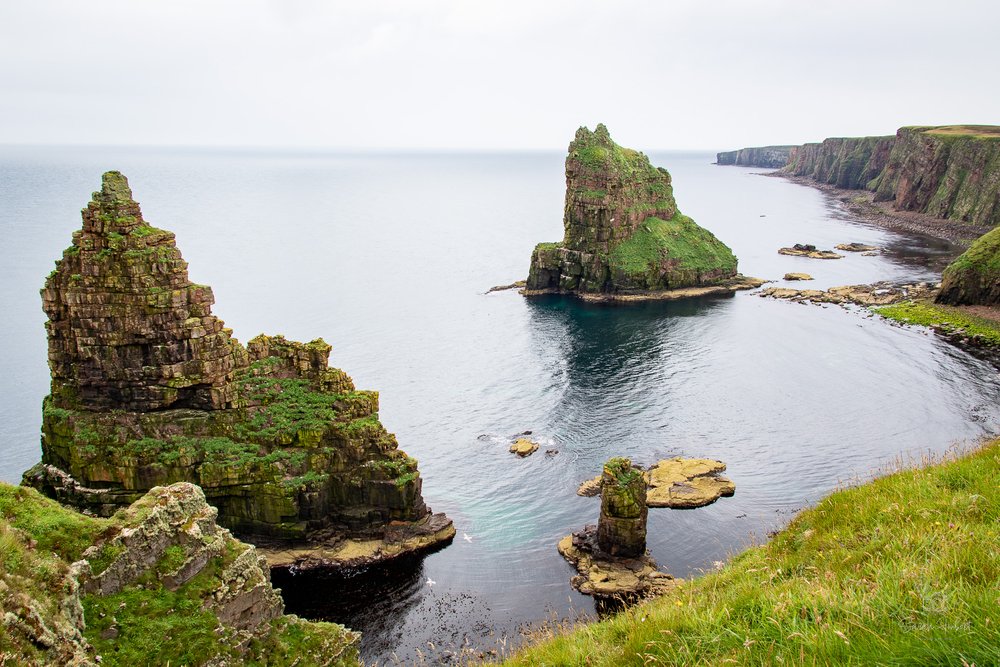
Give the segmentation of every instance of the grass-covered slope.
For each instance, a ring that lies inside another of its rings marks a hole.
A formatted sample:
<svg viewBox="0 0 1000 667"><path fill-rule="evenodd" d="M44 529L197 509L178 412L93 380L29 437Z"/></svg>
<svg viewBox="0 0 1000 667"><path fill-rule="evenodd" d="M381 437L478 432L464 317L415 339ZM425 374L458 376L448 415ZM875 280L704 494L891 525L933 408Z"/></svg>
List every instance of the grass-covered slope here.
<svg viewBox="0 0 1000 667"><path fill-rule="evenodd" d="M965 304L1000 305L1000 226L979 238L961 255L945 269L942 275L942 286L938 298L939 302L958 305Z"/></svg>
<svg viewBox="0 0 1000 667"><path fill-rule="evenodd" d="M631 609L607 621L587 626L528 648L507 662L511 665L908 665L1000 665L1000 440L996 440L957 460L897 473L827 497L816 507L802 512L768 544L743 552L721 570L688 582L671 595Z"/></svg>
<svg viewBox="0 0 1000 667"><path fill-rule="evenodd" d="M0 665L239 665L357 665L356 635L333 623L314 623L281 614L281 604L251 546L236 540L214 524L215 511L208 507L201 492L189 484L157 489L111 518L92 518L68 509L29 488L0 484ZM173 510L174 525L164 519Z"/></svg>

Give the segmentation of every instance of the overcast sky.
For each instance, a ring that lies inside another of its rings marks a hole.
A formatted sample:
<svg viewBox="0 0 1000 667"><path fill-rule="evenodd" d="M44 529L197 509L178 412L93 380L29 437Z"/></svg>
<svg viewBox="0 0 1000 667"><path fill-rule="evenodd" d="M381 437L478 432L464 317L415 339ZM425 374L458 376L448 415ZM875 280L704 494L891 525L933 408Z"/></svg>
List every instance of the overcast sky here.
<svg viewBox="0 0 1000 667"><path fill-rule="evenodd" d="M994 0L944 2L857 0L818 3L800 0L563 0L3 0L0 10L0 143L95 144L341 148L564 149L577 126L605 122L618 142L644 150L736 147L821 140L826 137L893 133L901 124L1000 123L1000 4Z"/></svg>

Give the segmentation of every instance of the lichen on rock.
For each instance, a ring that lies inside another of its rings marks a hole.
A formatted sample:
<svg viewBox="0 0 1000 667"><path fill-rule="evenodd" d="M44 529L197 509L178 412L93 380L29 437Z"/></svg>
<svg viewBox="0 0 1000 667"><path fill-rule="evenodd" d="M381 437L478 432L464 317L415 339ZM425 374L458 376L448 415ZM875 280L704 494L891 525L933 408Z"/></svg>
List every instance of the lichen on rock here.
<svg viewBox="0 0 1000 667"><path fill-rule="evenodd" d="M64 502L107 516L138 499L151 488L185 480L200 485L226 527L247 538L288 543L356 537L380 539L391 522L422 523L430 515L421 495L422 480L415 461L399 450L396 439L378 420L378 392L357 390L346 372L327 366L331 347L320 338L305 344L262 334L243 347L210 309L214 300L210 287L191 283L173 234L150 226L144 219L123 174L109 171L83 214L83 226L46 281L42 294L47 320L52 388L43 405L42 462L24 474L25 482Z"/></svg>
<svg viewBox="0 0 1000 667"><path fill-rule="evenodd" d="M581 127L570 145L565 167L567 185L564 215L564 240L560 243L541 243L534 249L524 294L563 292L594 296L624 293L652 293L694 287L739 285L736 259L731 250L708 231L680 212L674 199L671 178L666 169L653 166L643 153L617 145L611 138L606 127L599 124L594 131Z"/></svg>
<svg viewBox="0 0 1000 667"><path fill-rule="evenodd" d="M721 497L732 496L735 492L735 483L719 474L726 470L726 465L720 461L708 459L687 459L679 457L660 461L648 471L649 489L646 502L649 507L668 507L678 509L687 509L700 507L713 503Z"/></svg>

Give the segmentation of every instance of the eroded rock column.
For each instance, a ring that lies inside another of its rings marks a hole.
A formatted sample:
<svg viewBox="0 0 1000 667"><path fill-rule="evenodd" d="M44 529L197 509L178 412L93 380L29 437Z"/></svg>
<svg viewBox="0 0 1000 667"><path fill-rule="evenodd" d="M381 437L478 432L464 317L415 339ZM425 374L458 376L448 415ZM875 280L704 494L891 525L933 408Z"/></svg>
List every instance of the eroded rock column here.
<svg viewBox="0 0 1000 667"><path fill-rule="evenodd" d="M633 466L628 458L612 458L605 464L602 477L601 508L598 525L598 547L607 554L618 557L640 557L645 553L646 543L646 526L648 510L646 504L646 481L641 471Z"/></svg>

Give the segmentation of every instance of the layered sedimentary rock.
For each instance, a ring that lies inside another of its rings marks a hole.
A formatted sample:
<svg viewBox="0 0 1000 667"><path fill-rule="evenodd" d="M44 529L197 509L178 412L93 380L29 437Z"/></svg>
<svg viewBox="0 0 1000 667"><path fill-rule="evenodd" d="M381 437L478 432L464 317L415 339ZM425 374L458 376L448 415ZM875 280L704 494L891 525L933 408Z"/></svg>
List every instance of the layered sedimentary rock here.
<svg viewBox="0 0 1000 667"><path fill-rule="evenodd" d="M421 495L421 479L414 460L406 456L378 419L378 393L356 389L344 371L327 366L331 347L320 339L301 344L276 336L258 336L244 348L211 312L212 289L191 283L173 234L146 224L122 174L105 173L102 188L83 212L84 223L48 278L41 294L48 321L51 392L43 404L42 463L26 473L24 481L59 499L106 516L139 498L152 487L185 480L201 485L225 527L255 539L302 540L343 536L380 537L390 522L404 522L418 528L430 515ZM437 520L435 531L443 541L454 528Z"/></svg>
<svg viewBox="0 0 1000 667"><path fill-rule="evenodd" d="M763 147L753 147L717 153L717 165L745 166L767 168L778 168L783 167L788 163L790 152L793 146L767 146Z"/></svg>
<svg viewBox="0 0 1000 667"><path fill-rule="evenodd" d="M670 174L665 169L652 166L645 154L616 145L602 124L593 131L581 127L570 145L565 169L567 185L564 215L564 238L562 243L541 243L533 252L525 293L566 292L595 295L636 292L650 292L719 285L737 278L737 259L729 248L678 210L673 194Z"/></svg>
<svg viewBox="0 0 1000 667"><path fill-rule="evenodd" d="M617 557L637 557L645 554L646 540L646 526L648 510L646 503L646 479L641 470L633 467L629 459L613 458L605 464L602 475L601 494L601 505L597 533L598 546L606 554Z"/></svg>
<svg viewBox="0 0 1000 667"><path fill-rule="evenodd" d="M877 185L879 176L887 164L894 142L894 136L883 137L831 138L824 141L792 148L784 171L793 175L810 178L818 182L849 189L874 189Z"/></svg>
<svg viewBox="0 0 1000 667"><path fill-rule="evenodd" d="M904 127L898 131L892 152L876 189L876 201L892 201L895 209L922 212L936 217L965 221L984 226L1000 226L1000 126L947 126L943 127Z"/></svg>
<svg viewBox="0 0 1000 667"><path fill-rule="evenodd" d="M936 298L939 303L955 305L1000 305L1000 226L980 238L943 271L940 291Z"/></svg>
<svg viewBox="0 0 1000 667"><path fill-rule="evenodd" d="M215 522L216 510L208 505L202 492L192 484L180 483L157 488L109 520L83 516L42 497L35 490L0 485L0 534L4 539L4 557L0 562L0 609L3 613L0 635L0 662L12 664L126 665L139 664L291 664L291 654L299 665L357 665L358 635L332 623L314 623L283 615L283 601L270 582L269 567L253 546L240 542Z"/></svg>
<svg viewBox="0 0 1000 667"><path fill-rule="evenodd" d="M894 136L826 139L821 143L793 147L784 173L843 188L868 190L875 193L875 201L891 202L894 210L919 212L938 218L967 222L979 226L997 226L1000 222L1000 126L941 126L937 127L902 127Z"/></svg>

